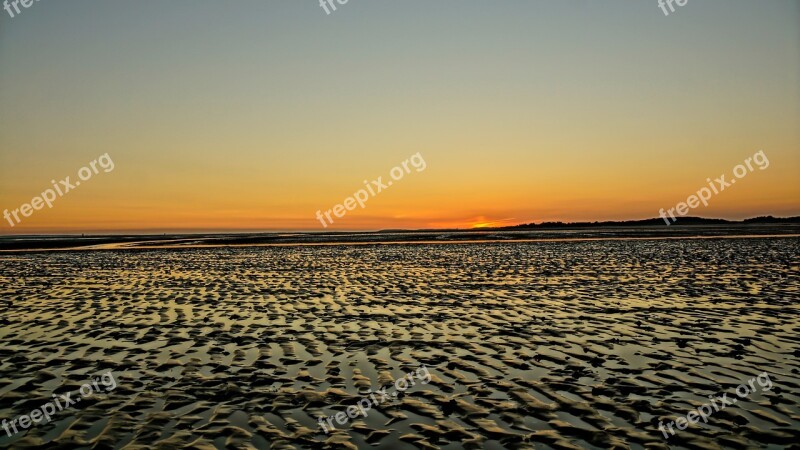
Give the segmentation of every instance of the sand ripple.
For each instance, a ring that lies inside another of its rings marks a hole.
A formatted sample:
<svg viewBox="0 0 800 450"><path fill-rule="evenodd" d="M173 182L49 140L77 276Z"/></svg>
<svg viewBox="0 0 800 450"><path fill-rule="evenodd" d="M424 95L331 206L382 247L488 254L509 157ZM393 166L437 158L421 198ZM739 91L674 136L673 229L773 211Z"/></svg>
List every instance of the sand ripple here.
<svg viewBox="0 0 800 450"><path fill-rule="evenodd" d="M2 433L0 445L18 448L234 448L238 449L355 448L401 449L668 448L655 424L662 418L674 418L766 370L776 386L769 392L755 394L669 440L672 448L782 448L800 443L800 290L800 238L574 242L446 245L403 245L181 249L41 253L0 256L0 418L16 417L47 401L53 392L67 392L107 369L117 374L118 388L62 412L51 422L10 438ZM316 419L345 409L367 393L390 383L425 363L433 377L328 436L321 432Z"/></svg>

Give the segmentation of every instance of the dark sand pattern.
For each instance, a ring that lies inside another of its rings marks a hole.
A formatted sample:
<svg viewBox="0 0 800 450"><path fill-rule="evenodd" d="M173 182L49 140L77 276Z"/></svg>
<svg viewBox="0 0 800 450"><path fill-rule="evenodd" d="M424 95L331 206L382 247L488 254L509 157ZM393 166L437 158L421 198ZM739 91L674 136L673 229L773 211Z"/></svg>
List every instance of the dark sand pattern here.
<svg viewBox="0 0 800 450"><path fill-rule="evenodd" d="M17 417L111 368L119 384L114 391L94 397L58 414L54 421L10 438L3 432L0 445L21 448L330 448L430 449L487 448L668 448L655 423L660 418L672 420L761 372L769 372L774 386L711 416L709 423L690 426L669 441L671 448L787 448L800 442L800 277L798 238L574 242L497 244L277 247L0 254L0 417ZM317 418L341 411L370 391L415 369L426 363L433 378L327 436L318 427Z"/></svg>

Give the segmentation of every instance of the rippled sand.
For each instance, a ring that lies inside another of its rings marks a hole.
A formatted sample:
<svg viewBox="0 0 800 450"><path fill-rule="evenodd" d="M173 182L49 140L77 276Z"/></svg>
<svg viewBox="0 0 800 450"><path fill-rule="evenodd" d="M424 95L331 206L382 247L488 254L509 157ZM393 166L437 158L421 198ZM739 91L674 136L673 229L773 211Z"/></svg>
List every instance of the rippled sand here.
<svg viewBox="0 0 800 450"><path fill-rule="evenodd" d="M797 448L800 441L800 238L621 241L438 245L315 246L62 252L0 255L0 419L17 417L111 368L119 386L60 413L51 424L35 426L11 439L0 429L0 447L97 448L489 448ZM433 378L327 436L319 429L317 418L341 411L370 391L419 367L426 364ZM672 420L762 372L770 373L774 389L756 393L666 441L656 426L658 419Z"/></svg>

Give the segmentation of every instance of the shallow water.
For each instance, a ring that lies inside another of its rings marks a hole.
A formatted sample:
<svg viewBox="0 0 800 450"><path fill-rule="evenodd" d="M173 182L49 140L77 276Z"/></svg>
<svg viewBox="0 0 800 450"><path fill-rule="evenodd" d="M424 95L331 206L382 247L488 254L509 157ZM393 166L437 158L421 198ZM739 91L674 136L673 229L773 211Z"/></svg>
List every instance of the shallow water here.
<svg viewBox="0 0 800 450"><path fill-rule="evenodd" d="M11 437L0 429L0 447L122 448L126 446L248 448L318 448L326 442L329 448L711 448L783 448L800 441L800 266L800 237L782 238L389 245L204 248L125 251L93 251L0 255L0 418L12 419L50 400L55 389L62 393L112 369L118 386L59 413L50 424L39 424ZM326 436L316 418L335 414L375 389L425 364L432 382L411 387L402 398L391 399ZM755 392L666 440L656 423L674 421L702 404L767 371L774 388Z"/></svg>

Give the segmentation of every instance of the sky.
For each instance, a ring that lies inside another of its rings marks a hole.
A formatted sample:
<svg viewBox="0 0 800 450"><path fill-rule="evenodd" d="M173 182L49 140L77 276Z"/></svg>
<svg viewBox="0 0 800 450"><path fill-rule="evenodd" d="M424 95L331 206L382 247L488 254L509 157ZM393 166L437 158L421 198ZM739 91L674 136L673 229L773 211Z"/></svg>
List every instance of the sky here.
<svg viewBox="0 0 800 450"><path fill-rule="evenodd" d="M691 0L666 16L655 0L402 0L351 0L328 15L316 0L68 0L39 0L14 16L0 10L0 210L17 210L69 175L74 184L80 169L106 153L114 170L100 171L41 208L0 221L0 235L112 232L309 231L471 227L550 221L620 220L656 217L716 179L762 150L770 166L755 170L690 212L691 216L737 219L761 215L800 216L800 0ZM315 213L328 211L364 187L364 180L389 179L391 169L419 153L426 163L355 209L323 225Z"/></svg>

